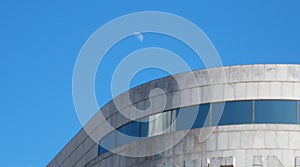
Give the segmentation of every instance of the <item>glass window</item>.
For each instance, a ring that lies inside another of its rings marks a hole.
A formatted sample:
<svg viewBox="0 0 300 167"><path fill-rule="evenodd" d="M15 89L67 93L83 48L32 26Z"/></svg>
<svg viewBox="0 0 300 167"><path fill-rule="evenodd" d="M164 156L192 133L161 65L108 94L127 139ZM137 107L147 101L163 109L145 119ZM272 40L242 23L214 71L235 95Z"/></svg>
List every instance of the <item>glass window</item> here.
<svg viewBox="0 0 300 167"><path fill-rule="evenodd" d="M129 123L125 125L124 125L117 129L117 131L118 131L126 135L137 137L139 137L139 122L135 121L133 121Z"/></svg>
<svg viewBox="0 0 300 167"><path fill-rule="evenodd" d="M98 155L101 155L107 152L107 150L100 145L99 146L99 150Z"/></svg>
<svg viewBox="0 0 300 167"><path fill-rule="evenodd" d="M173 116L174 118L173 110L171 111L169 111L153 115L149 116L148 119L148 136L152 136L159 135L165 133L167 133L173 131L173 129L171 126L174 119Z"/></svg>
<svg viewBox="0 0 300 167"><path fill-rule="evenodd" d="M137 137L149 137L170 132L174 130L184 130L192 128L199 128L214 125L248 124L252 123L253 117L253 110L255 115L254 119L254 123L289 123L291 124L300 123L300 101L282 100L257 100L255 101L235 101L222 103L204 104L194 106L184 107L180 109L160 113L146 117L138 121L131 122L119 128L118 130L111 133L102 139L99 146L99 155L100 155L118 146L130 143L138 139ZM174 122L174 126L170 125Z"/></svg>
<svg viewBox="0 0 300 167"><path fill-rule="evenodd" d="M116 133L115 131L111 133L106 136L100 141L99 150L99 155L103 154L103 153L107 152L107 151L112 149L115 148L116 144Z"/></svg>
<svg viewBox="0 0 300 167"><path fill-rule="evenodd" d="M232 101L234 102L218 103L214 103L212 109L213 110L212 115L212 125L222 125L241 124L248 124L252 123L252 101ZM223 109L223 114L222 112Z"/></svg>
<svg viewBox="0 0 300 167"><path fill-rule="evenodd" d="M149 126L148 119L149 121L148 117L146 117L140 120L141 127L140 136L141 137L148 137L149 130Z"/></svg>
<svg viewBox="0 0 300 167"><path fill-rule="evenodd" d="M296 110L297 106L296 101L292 101L284 100L286 101L272 100L258 100L260 101L255 101L255 123L284 123L291 124L296 123Z"/></svg>
<svg viewBox="0 0 300 167"><path fill-rule="evenodd" d="M119 128L118 127L117 134L117 146L118 146L122 145L127 144L134 141L139 139L134 137L139 137L140 126L139 128L139 122L133 121Z"/></svg>
<svg viewBox="0 0 300 167"><path fill-rule="evenodd" d="M176 130L184 130L192 128L200 128L208 125L209 118L208 120L207 118L210 107L210 104L204 104L197 106L185 107L177 110L176 113ZM206 120L207 119L207 123L205 126L204 124Z"/></svg>

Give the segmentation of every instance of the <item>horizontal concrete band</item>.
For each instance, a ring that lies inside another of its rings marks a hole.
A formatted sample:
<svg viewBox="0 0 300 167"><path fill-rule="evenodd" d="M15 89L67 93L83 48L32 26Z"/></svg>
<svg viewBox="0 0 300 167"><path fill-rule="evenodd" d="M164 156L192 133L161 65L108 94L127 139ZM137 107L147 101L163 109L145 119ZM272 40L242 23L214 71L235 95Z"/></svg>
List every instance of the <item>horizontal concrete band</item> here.
<svg viewBox="0 0 300 167"><path fill-rule="evenodd" d="M123 109L133 104L138 104L139 102L151 99L155 96L159 96L159 94L154 94L151 96L150 91L156 88L161 89L164 94L173 97L180 92L182 99L188 99L185 101L196 100L200 103L228 100L262 98L268 98L272 97L277 98L285 98L300 99L300 65L241 65L239 66L235 66L216 68L201 70L179 74L159 79L143 84L123 93L110 102L101 109L102 113L106 116L112 115L115 111L115 103L119 104L119 109Z"/></svg>
<svg viewBox="0 0 300 167"><path fill-rule="evenodd" d="M245 65L243 66L239 66L225 67L205 70L201 70L177 75L178 82L184 82L184 88L177 91L178 87L174 82L173 77L168 77L156 80L142 85L122 94L102 108L98 115L103 115L105 120L100 121L99 116L96 115L90 122L89 126L94 128L97 127L102 126L101 131L104 135L110 132L106 125L101 124L106 121L114 127L118 127L131 121L124 118L123 114L133 120L164 111L182 107L212 102L233 101L241 100L264 99L275 99L298 100L300 99L300 73L296 73L299 69L300 65ZM149 95L149 91L155 88L161 88L165 94L157 94L154 96ZM199 84L200 85L188 84L192 74L195 75ZM132 112L137 108L143 111L147 109L147 112ZM220 74L223 71L224 73L223 80ZM209 79L209 76L216 79ZM206 83L202 80L206 78ZM154 105L149 107L149 103ZM114 105L117 103L119 108ZM211 85L207 84L211 81ZM165 100L167 104L163 104ZM160 108L165 105L163 109Z"/></svg>
<svg viewBox="0 0 300 167"><path fill-rule="evenodd" d="M289 99L300 100L300 65L245 65L241 66L237 66L217 68L197 71L174 75L173 77L167 77L149 82L128 91L117 97L102 108L101 112L106 120L121 109L123 114L129 115L131 119L137 119L157 112L161 112L160 108L163 104L165 97L167 100L164 110L168 110L180 107L193 105L212 102L241 100L258 99ZM131 111L135 108L142 110L149 108L149 102L152 102L153 106L148 111L140 115L134 115ZM156 88L161 89L163 94L155 94L151 95L149 92ZM95 117L96 122L101 123L97 117ZM178 82L180 83L181 87L178 87ZM196 79L197 83L194 83Z"/></svg>

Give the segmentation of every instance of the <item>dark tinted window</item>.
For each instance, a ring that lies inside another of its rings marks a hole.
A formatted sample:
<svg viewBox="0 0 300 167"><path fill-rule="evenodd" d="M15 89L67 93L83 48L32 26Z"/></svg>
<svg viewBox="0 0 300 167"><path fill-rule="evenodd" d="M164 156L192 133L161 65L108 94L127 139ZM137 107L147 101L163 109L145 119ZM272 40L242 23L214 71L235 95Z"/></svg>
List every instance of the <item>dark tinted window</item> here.
<svg viewBox="0 0 300 167"><path fill-rule="evenodd" d="M100 142L99 150L99 154L103 154L104 153L108 151L106 150L110 150L114 148L115 148L116 144L116 132L113 132L103 138Z"/></svg>
<svg viewBox="0 0 300 167"><path fill-rule="evenodd" d="M174 131L183 130L193 128L199 128L214 125L246 124L250 124L254 118L254 123L286 123L291 124L300 123L300 111L299 109L300 101L278 100L257 100L255 101L237 101L222 103L204 104L197 106L182 107L181 109L164 112L149 116L138 121L134 121L119 128L117 132L115 131L105 137L100 141L99 154L103 154L109 150L121 145L131 143L139 138L131 138L127 136L140 137L149 137ZM176 117L175 125L171 126L175 119ZM253 113L256 116L253 118Z"/></svg>
<svg viewBox="0 0 300 167"><path fill-rule="evenodd" d="M100 145L99 146L99 150L98 155L99 155L103 154L107 152L107 150Z"/></svg>
<svg viewBox="0 0 300 167"><path fill-rule="evenodd" d="M296 101L288 101L270 100L261 100L255 102L255 123L283 123L292 124L296 123Z"/></svg>
<svg viewBox="0 0 300 167"><path fill-rule="evenodd" d="M117 146L118 146L122 145L127 144L136 140L138 139L133 137L139 137L139 130L140 132L139 122L133 121L121 127L117 130Z"/></svg>
<svg viewBox="0 0 300 167"><path fill-rule="evenodd" d="M226 102L224 106L224 103L214 103L213 105L212 124L215 125L221 125L240 124L247 124L252 123L252 101L237 101L233 102ZM223 112L222 114L222 110L224 108ZM219 123L218 121L219 119Z"/></svg>
<svg viewBox="0 0 300 167"><path fill-rule="evenodd" d="M197 106L185 107L177 110L176 113L176 130L183 130L193 128L200 128L206 126L208 126L209 119L207 119L210 107L210 105L208 104L204 104ZM207 125L204 125L206 118L207 120Z"/></svg>
<svg viewBox="0 0 300 167"><path fill-rule="evenodd" d="M119 132L124 134L127 135L137 137L139 137L139 122L135 121L131 122L127 124L122 126L123 127L118 128L118 130Z"/></svg>
<svg viewBox="0 0 300 167"><path fill-rule="evenodd" d="M143 118L140 122L141 126L141 130L140 135L142 137L148 137L149 130L149 126L148 119L147 117L145 118Z"/></svg>

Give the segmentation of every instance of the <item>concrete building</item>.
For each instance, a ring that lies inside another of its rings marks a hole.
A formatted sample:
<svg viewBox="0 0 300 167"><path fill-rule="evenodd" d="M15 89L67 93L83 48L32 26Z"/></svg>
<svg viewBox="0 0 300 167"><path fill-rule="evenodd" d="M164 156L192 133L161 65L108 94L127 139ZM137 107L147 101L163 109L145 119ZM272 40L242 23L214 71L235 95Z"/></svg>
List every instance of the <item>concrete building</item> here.
<svg viewBox="0 0 300 167"><path fill-rule="evenodd" d="M278 166L293 167L300 167L300 65L292 65L267 64L263 65L245 65L215 68L184 73L155 80L136 87L122 94L104 106L74 137L47 166L52 167L63 166L114 167L171 167L175 166L182 167L228 167L232 166L241 167L274 167ZM116 129L109 128L109 124Z"/></svg>

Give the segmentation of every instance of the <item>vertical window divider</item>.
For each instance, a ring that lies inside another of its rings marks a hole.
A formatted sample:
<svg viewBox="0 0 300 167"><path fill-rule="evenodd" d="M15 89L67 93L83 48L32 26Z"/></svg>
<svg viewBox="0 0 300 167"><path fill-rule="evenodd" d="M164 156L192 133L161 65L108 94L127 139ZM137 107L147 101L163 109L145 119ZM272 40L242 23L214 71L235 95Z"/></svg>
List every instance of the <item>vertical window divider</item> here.
<svg viewBox="0 0 300 167"><path fill-rule="evenodd" d="M299 120L299 101L297 101L296 104L296 120L297 118L296 123L299 124L300 123Z"/></svg>
<svg viewBox="0 0 300 167"><path fill-rule="evenodd" d="M118 147L118 135L119 131L117 130L115 130L115 144L114 148L117 147Z"/></svg>
<svg viewBox="0 0 300 167"><path fill-rule="evenodd" d="M255 122L255 100L252 100L252 124L256 123Z"/></svg>
<svg viewBox="0 0 300 167"><path fill-rule="evenodd" d="M142 137L142 125L141 121L142 123L142 118L138 120L135 121L138 121L139 127L138 125L139 129L139 135L137 136Z"/></svg>
<svg viewBox="0 0 300 167"><path fill-rule="evenodd" d="M177 109L173 109L172 111L171 118L172 119L171 122L171 126L172 130L171 128L172 132L174 132L176 131L176 126L175 128L176 124L175 122L176 120L176 115Z"/></svg>
<svg viewBox="0 0 300 167"><path fill-rule="evenodd" d="M173 120L174 122L173 114L174 110L169 111L171 112L170 125L169 124L170 128L170 132L173 132Z"/></svg>
<svg viewBox="0 0 300 167"><path fill-rule="evenodd" d="M212 116L213 108L213 104L211 101L209 111L209 126L212 126Z"/></svg>

